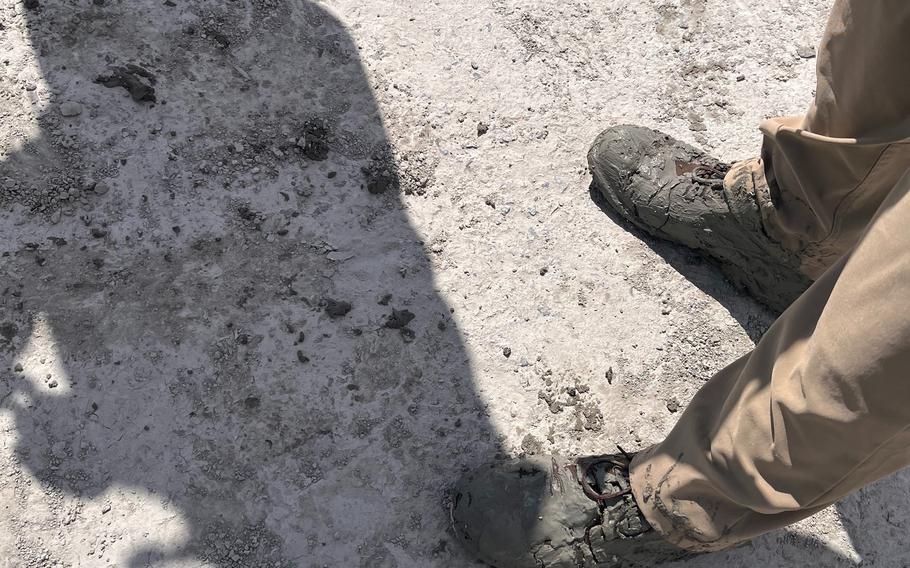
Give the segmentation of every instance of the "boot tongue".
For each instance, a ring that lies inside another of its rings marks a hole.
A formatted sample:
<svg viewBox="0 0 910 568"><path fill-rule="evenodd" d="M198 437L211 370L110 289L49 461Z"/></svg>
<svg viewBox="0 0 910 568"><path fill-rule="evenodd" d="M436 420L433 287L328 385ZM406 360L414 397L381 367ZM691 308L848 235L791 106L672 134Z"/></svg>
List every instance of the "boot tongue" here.
<svg viewBox="0 0 910 568"><path fill-rule="evenodd" d="M604 495L623 494L631 490L628 474L628 469L618 467L613 464L604 462L594 465L589 471L586 480L598 494Z"/></svg>

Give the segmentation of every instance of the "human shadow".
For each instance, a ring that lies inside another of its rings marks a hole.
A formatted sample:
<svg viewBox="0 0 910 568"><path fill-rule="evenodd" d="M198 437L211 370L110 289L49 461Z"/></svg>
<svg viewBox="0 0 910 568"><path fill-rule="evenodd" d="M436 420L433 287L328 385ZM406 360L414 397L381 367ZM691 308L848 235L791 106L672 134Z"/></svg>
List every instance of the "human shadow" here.
<svg viewBox="0 0 910 568"><path fill-rule="evenodd" d="M5 384L1 405L15 416L15 456L42 488L82 501L112 499L99 513L117 529L130 523L151 534L151 544L133 544L125 564L137 567L185 562L215 566L453 566L463 560L448 534L447 489L463 471L499 454L498 436L472 383L472 371L455 315L435 287L432 256L407 218L406 195L421 188L403 174L357 48L342 22L314 2L299 0L211 2L42 0L28 3L25 18L41 73L21 90L22 103L37 110L40 133L1 163L0 366ZM187 529L183 538L165 538L165 526L142 524L144 505L175 511ZM67 545L49 557L69 565L84 550ZM118 489L139 490L138 497L124 496ZM94 502L73 515L93 513Z"/></svg>

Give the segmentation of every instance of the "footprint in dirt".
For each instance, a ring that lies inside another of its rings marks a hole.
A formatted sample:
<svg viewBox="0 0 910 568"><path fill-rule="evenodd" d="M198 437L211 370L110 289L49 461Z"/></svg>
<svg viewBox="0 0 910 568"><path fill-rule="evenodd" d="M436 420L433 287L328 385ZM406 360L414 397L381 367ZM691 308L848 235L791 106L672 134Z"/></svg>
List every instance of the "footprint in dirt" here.
<svg viewBox="0 0 910 568"><path fill-rule="evenodd" d="M128 566L452 566L460 558L447 529L446 491L462 471L498 454L497 435L473 386L471 366L452 312L437 292L425 248L408 221L395 154L355 46L342 24L324 9L305 1L78 3L44 0L26 12L29 36L16 40L10 28L4 41L30 43L11 56L12 67L38 64L33 84L12 83L13 94L30 103L41 129L0 162L0 356L2 409L11 416L12 475L35 482L16 496L12 524L28 519L34 529L18 535L20 559L45 546L49 563L101 565L119 554ZM52 509L40 514L25 508L48 498Z"/></svg>

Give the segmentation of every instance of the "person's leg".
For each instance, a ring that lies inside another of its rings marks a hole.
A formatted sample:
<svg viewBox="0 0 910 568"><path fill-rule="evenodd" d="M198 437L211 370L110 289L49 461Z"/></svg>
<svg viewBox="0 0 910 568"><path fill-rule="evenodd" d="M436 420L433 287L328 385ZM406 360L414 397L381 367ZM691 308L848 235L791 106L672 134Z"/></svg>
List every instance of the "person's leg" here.
<svg viewBox="0 0 910 568"><path fill-rule="evenodd" d="M818 57L818 75L815 101L806 116L770 119L760 126L766 138L762 154L774 204L764 208L768 233L804 258L802 272L813 280L855 243L882 201L910 163L910 76L903 71L910 48L910 3L905 0L838 0L832 11Z"/></svg>
<svg viewBox="0 0 910 568"><path fill-rule="evenodd" d="M710 551L728 547L809 516L854 491L910 463L910 316L910 174L910 170L892 189L859 242L819 278L811 288L790 307L762 338L754 352L717 374L698 393L666 440L635 457L630 470L635 498L650 524L672 543L689 550Z"/></svg>
<svg viewBox="0 0 910 568"><path fill-rule="evenodd" d="M773 202L762 208L767 232L803 257L803 272L818 280L776 323L753 352L718 374L700 391L666 440L637 457L632 467L633 490L647 520L673 543L694 550L718 550L805 518L860 487L910 463L910 414L904 403L910 390L904 374L910 367L910 324L905 305L910 279L908 177L897 183L910 166L910 77L901 71L910 48L910 3L903 0L837 0L819 52L817 98L805 117L773 119L761 124L766 136L763 154Z"/></svg>

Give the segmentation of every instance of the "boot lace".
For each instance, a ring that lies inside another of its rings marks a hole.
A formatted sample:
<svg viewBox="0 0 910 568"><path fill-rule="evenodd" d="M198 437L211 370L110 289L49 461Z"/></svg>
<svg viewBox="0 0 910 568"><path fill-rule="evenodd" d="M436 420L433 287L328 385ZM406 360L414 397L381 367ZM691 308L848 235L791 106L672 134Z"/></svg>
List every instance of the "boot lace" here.
<svg viewBox="0 0 910 568"><path fill-rule="evenodd" d="M722 190L725 176L729 170L729 166L719 164L717 165L711 165L699 164L691 171L692 180L716 190Z"/></svg>

